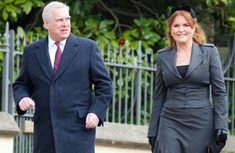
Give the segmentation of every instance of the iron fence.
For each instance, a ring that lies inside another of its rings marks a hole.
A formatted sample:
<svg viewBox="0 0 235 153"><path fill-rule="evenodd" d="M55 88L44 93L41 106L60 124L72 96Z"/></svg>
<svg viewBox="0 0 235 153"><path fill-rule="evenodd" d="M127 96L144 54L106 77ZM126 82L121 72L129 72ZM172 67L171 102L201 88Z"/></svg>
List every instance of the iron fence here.
<svg viewBox="0 0 235 153"><path fill-rule="evenodd" d="M153 98L155 79L155 73L156 69L155 65L156 55L155 53L144 50L139 41L138 49L132 49L125 46L117 48L110 46L106 46L100 47L100 52L103 59L113 81L113 87L114 91L111 103L106 115L106 121L111 122L127 124L148 125ZM20 135L15 138L15 153L32 153L33 135L24 132L24 122L32 119L33 110L30 110L27 114L22 117L17 116L15 112L15 107L11 87L14 80L19 73L22 57L23 48L26 44L26 38L20 38L15 34L13 30L9 30L9 25L6 23L6 29L3 35L0 34L0 59L2 63L1 71L2 75L2 104L0 110L14 115L17 122L21 130ZM225 80L229 98L229 128L231 134L235 135L235 59L235 45L235 36L228 46L228 52L226 61L223 65Z"/></svg>

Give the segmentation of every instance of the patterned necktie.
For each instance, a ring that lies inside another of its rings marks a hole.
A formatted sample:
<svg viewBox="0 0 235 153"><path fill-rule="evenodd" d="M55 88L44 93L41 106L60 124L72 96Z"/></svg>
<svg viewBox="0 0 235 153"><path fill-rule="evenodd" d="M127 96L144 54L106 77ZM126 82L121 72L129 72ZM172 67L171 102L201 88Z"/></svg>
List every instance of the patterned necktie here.
<svg viewBox="0 0 235 153"><path fill-rule="evenodd" d="M54 66L54 72L56 73L58 69L59 63L61 58L62 52L60 48L60 42L55 42L55 43L57 46L57 50L55 55Z"/></svg>

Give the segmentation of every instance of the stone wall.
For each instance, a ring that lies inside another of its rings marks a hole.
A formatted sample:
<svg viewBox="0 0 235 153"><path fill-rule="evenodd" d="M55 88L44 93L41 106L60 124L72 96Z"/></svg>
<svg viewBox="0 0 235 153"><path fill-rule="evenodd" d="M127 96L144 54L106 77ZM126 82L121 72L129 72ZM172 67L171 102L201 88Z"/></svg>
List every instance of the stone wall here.
<svg viewBox="0 0 235 153"><path fill-rule="evenodd" d="M96 143L95 150L96 148L96 153L151 153L149 143L148 145L147 133L148 127L146 126L142 126L123 124L105 122L103 127L98 127L97 130L96 139ZM233 136L229 136L227 143L225 147L222 152L223 153L235 153L235 137ZM24 125L23 132L28 133L33 133L33 123L30 121L25 121Z"/></svg>
<svg viewBox="0 0 235 153"><path fill-rule="evenodd" d="M0 112L0 148L1 148L0 152L3 153L13 153L14 137L15 136L20 132L20 130L17 125L14 119L11 115L4 112Z"/></svg>
<svg viewBox="0 0 235 153"><path fill-rule="evenodd" d="M151 153L150 151L150 147L148 143L148 139L146 138L147 134L147 131L148 127L146 126L127 125L123 124L111 123L105 123L103 128L97 128L97 149L103 149L101 148L109 149L110 147L110 150L106 152L106 150L97 151L97 153L127 153L128 150L128 153ZM235 136L229 136L228 140L225 147L223 148L222 153L235 153ZM123 152L121 151L124 150Z"/></svg>

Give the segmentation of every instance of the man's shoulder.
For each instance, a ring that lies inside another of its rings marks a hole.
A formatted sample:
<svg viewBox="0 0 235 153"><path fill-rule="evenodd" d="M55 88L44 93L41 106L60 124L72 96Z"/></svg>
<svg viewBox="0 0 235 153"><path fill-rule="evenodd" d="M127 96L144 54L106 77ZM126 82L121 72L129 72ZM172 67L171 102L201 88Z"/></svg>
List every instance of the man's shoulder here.
<svg viewBox="0 0 235 153"><path fill-rule="evenodd" d="M48 41L48 37L46 36L44 37L43 38L28 44L27 46L26 44L26 48L35 47L40 46L47 42Z"/></svg>
<svg viewBox="0 0 235 153"><path fill-rule="evenodd" d="M90 43L94 44L92 43L97 43L95 41L84 37L78 36L71 34L71 37L75 39L76 41L80 43L84 43L88 44Z"/></svg>

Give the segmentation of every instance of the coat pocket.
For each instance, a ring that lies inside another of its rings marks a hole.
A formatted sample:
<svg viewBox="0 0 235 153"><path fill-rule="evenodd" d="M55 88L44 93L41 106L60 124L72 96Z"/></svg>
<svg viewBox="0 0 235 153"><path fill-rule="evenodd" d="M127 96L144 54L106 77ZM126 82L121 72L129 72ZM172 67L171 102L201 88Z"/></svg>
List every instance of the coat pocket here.
<svg viewBox="0 0 235 153"><path fill-rule="evenodd" d="M77 116L77 122L80 123L84 123L85 125L86 118L88 111L87 109L80 109L79 111L78 109Z"/></svg>

